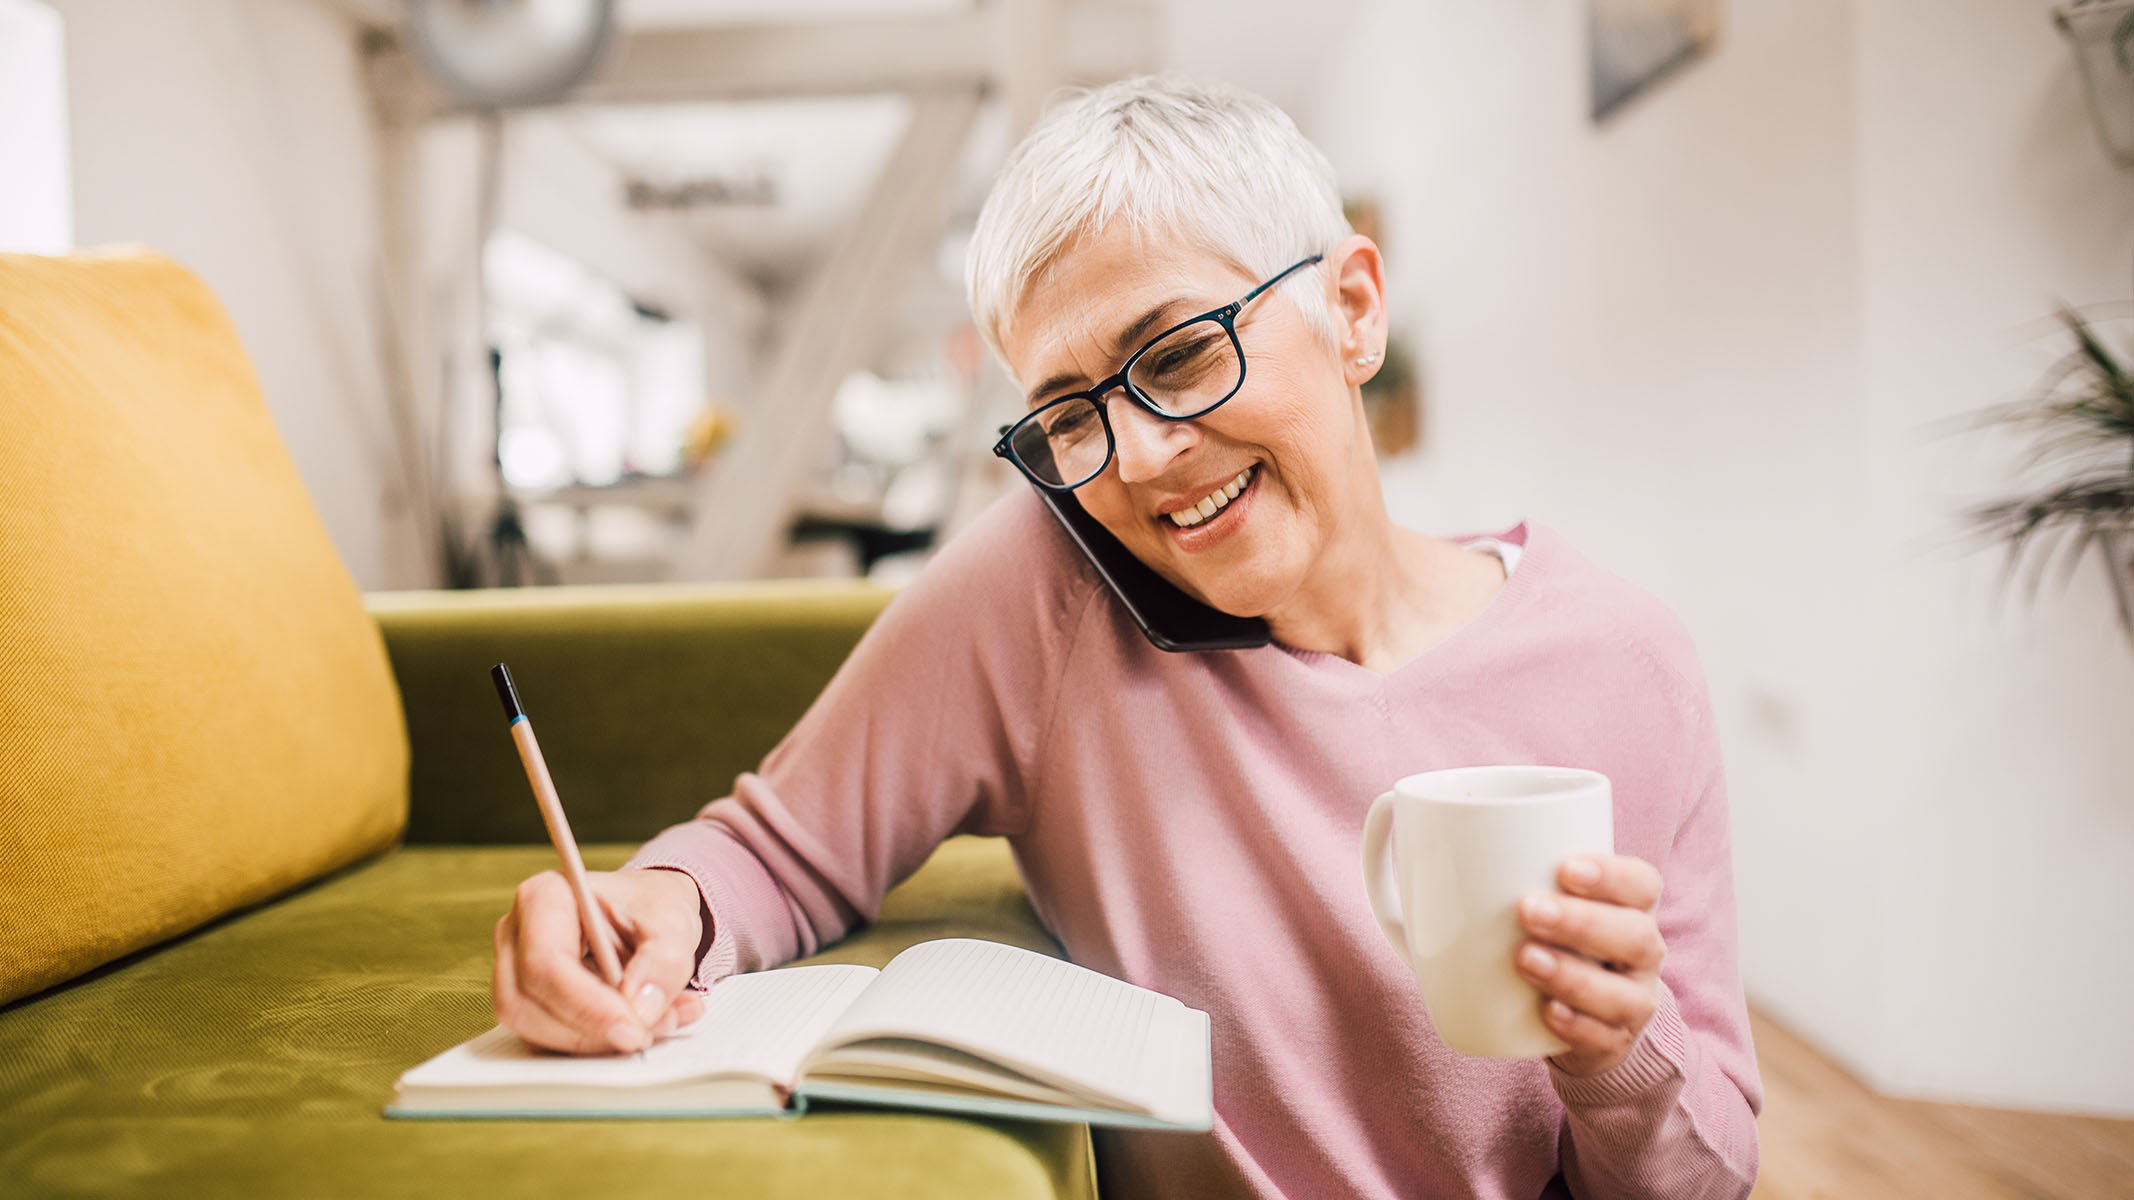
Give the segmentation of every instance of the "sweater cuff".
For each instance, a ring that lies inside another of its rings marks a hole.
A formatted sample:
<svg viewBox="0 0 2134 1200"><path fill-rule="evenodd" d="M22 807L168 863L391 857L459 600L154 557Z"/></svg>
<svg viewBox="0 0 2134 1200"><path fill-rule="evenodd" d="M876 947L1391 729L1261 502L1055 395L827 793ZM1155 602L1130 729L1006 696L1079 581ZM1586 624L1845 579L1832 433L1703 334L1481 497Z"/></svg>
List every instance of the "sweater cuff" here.
<svg viewBox="0 0 2134 1200"><path fill-rule="evenodd" d="M688 986L701 992L717 981L746 968L744 964L760 958L740 914L748 912L749 899L734 881L763 877L762 869L748 850L711 822L693 821L666 830L641 847L625 865L625 869L656 868L679 871L696 882L706 934L699 943L697 968ZM744 864L730 861L736 853L748 861Z"/></svg>
<svg viewBox="0 0 2134 1200"><path fill-rule="evenodd" d="M1662 984L1659 1004L1628 1055L1619 1063L1593 1076L1576 1076L1561 1069L1553 1060L1549 1061L1550 1076L1558 1096L1566 1106L1591 1107L1628 1101L1664 1082L1683 1077L1686 1058L1687 1032L1671 992Z"/></svg>
<svg viewBox="0 0 2134 1200"><path fill-rule="evenodd" d="M695 968L685 987L700 993L707 992L711 984L724 975L732 973L730 948L725 957L728 961L723 970L714 970L714 953L718 947L717 933L720 925L708 898L704 878L684 863L653 858L642 861L635 859L625 864L624 869L645 869L670 870L684 875L692 880L698 891L702 933L695 955Z"/></svg>

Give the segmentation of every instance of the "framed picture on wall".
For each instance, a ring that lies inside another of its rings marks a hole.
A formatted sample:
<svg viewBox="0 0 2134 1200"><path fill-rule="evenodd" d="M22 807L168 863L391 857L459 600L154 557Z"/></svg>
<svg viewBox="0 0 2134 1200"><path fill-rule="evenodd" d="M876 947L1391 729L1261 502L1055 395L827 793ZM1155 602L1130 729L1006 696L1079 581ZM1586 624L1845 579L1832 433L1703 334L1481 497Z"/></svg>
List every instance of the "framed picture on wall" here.
<svg viewBox="0 0 2134 1200"><path fill-rule="evenodd" d="M1717 40L1720 21L1720 0L1587 0L1589 9L1592 120L1599 121L1676 70L1708 51Z"/></svg>

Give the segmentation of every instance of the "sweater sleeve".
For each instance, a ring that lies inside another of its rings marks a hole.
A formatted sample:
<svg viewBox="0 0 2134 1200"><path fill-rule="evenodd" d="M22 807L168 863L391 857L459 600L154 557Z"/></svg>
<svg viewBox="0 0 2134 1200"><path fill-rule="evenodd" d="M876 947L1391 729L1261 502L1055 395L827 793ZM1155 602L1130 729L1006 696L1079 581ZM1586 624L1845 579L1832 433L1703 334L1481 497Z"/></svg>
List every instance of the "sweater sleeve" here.
<svg viewBox="0 0 2134 1200"><path fill-rule="evenodd" d="M1685 800L1662 869L1663 894L1656 916L1666 947L1659 1006L1627 1058L1599 1075L1577 1078L1550 1064L1551 1079L1566 1109L1560 1155L1565 1180L1579 1200L1650 1197L1740 1200L1751 1192L1759 1164L1755 1118L1763 1101L1736 960L1735 912L1726 799L1717 740L1700 676L1692 676Z"/></svg>
<svg viewBox="0 0 2134 1200"><path fill-rule="evenodd" d="M679 869L697 882L708 920L694 985L703 988L727 974L758 970L815 952L875 915L883 894L919 866L952 833L1010 836L1027 825L1028 774L1081 606L1095 592L1035 499L1017 492L995 504L953 540L885 609L804 716L754 771L741 774L728 795L643 845L626 866Z"/></svg>

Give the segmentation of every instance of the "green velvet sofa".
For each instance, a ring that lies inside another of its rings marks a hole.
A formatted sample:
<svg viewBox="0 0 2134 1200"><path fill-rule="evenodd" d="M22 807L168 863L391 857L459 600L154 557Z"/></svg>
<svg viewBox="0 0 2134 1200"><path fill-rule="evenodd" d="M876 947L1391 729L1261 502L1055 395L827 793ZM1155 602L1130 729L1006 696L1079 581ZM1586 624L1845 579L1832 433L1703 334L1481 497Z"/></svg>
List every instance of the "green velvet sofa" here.
<svg viewBox="0 0 2134 1200"><path fill-rule="evenodd" d="M1088 1129L867 1110L819 1111L792 1120L392 1121L380 1115L401 1070L488 1027L491 932L519 880L554 863L487 680L490 663L510 662L591 866L618 866L632 845L719 795L766 754L826 682L888 597L864 585L807 583L359 595L345 574L282 448L222 310L190 274L154 256L67 260L0 255L0 1036L0 1197L553 1197L1094 1196ZM887 898L877 920L819 957L880 964L906 945L938 936L980 936L1058 953L1031 911L1004 843L953 840Z"/></svg>
<svg viewBox="0 0 2134 1200"><path fill-rule="evenodd" d="M892 1196L1036 1197L1094 1195L1087 1129L874 1112L818 1112L796 1121L391 1122L378 1115L400 1070L489 1026L490 933L519 880L554 863L486 678L490 662L511 662L592 867L618 866L633 841L691 813L717 783L756 763L834 669L883 600L873 589L830 585L549 589L519 594L388 594L371 598L407 711L413 782L405 846L0 1011L0 1195L15 1196ZM879 965L908 944L940 936L977 936L1051 950L998 840L954 839L888 897L877 921L818 957Z"/></svg>

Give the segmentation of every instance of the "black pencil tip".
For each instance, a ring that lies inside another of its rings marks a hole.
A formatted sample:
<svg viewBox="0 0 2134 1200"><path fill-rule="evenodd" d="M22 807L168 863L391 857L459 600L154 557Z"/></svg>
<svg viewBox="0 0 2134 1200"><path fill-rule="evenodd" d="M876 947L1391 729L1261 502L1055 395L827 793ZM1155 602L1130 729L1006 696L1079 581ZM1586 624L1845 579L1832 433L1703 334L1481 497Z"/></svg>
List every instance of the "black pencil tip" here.
<svg viewBox="0 0 2134 1200"><path fill-rule="evenodd" d="M524 715L509 672L505 664L499 663L492 668L491 675L508 720L515 720Z"/></svg>

